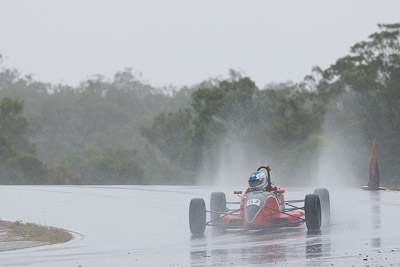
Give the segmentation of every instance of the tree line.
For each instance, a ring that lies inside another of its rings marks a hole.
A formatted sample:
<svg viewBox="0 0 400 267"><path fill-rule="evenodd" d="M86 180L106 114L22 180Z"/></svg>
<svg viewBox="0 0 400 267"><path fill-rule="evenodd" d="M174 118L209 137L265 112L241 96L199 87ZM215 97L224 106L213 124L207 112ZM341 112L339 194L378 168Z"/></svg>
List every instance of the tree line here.
<svg viewBox="0 0 400 267"><path fill-rule="evenodd" d="M400 24L378 25L379 29L366 40L352 46L349 53L325 69L317 67L299 83L269 84L260 89L250 78L232 70L228 79L210 79L194 86L177 89L169 88L155 88L142 81L128 69L118 72L110 81L101 76L85 81L76 87L43 83L22 75L16 70L0 67L0 182L4 184L181 184L212 183L224 176L245 180L245 175L260 165L270 163L282 182L288 185L310 184L321 176L334 179L341 176L361 184L367 175L369 151L373 137L378 139L381 173L387 184L398 184L400 143Z"/></svg>

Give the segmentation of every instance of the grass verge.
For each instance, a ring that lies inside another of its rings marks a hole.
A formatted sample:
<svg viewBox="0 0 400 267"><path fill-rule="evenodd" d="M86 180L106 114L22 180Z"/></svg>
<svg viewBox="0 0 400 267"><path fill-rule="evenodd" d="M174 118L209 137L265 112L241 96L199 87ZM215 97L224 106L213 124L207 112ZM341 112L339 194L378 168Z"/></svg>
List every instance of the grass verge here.
<svg viewBox="0 0 400 267"><path fill-rule="evenodd" d="M23 223L20 221L13 222L5 221L0 220L0 242L17 241L32 241L47 242L52 244L66 242L73 238L72 234L62 229L53 227L44 226L32 223Z"/></svg>

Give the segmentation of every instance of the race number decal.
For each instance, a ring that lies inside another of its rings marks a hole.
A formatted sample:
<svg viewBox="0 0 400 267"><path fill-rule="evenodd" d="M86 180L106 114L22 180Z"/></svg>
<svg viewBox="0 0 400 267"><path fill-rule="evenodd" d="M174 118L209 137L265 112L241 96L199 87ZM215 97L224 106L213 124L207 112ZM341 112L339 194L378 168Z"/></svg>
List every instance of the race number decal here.
<svg viewBox="0 0 400 267"><path fill-rule="evenodd" d="M247 202L247 206L253 205L260 206L260 200L258 199L249 199Z"/></svg>

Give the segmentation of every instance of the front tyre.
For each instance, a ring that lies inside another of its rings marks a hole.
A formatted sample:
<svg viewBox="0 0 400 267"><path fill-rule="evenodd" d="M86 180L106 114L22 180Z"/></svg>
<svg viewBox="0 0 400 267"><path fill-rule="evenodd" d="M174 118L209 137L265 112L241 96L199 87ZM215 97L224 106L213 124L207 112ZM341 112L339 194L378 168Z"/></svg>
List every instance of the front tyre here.
<svg viewBox="0 0 400 267"><path fill-rule="evenodd" d="M330 221L330 198L328 189L324 188L319 188L314 190L314 193L318 195L320 199L321 206L322 220L323 225L329 225Z"/></svg>
<svg viewBox="0 0 400 267"><path fill-rule="evenodd" d="M210 201L210 219L212 227L219 226L219 220L221 213L225 212L227 208L226 207L226 197L224 192L214 192L211 194Z"/></svg>
<svg viewBox="0 0 400 267"><path fill-rule="evenodd" d="M191 200L189 208L189 221L190 229L191 233L196 235L204 233L206 225L206 212L205 203L203 199L199 198L195 198Z"/></svg>
<svg viewBox="0 0 400 267"><path fill-rule="evenodd" d="M321 226L321 206L319 196L316 194L307 194L305 198L305 204L304 209L305 213L305 217L307 229L312 231L319 230Z"/></svg>

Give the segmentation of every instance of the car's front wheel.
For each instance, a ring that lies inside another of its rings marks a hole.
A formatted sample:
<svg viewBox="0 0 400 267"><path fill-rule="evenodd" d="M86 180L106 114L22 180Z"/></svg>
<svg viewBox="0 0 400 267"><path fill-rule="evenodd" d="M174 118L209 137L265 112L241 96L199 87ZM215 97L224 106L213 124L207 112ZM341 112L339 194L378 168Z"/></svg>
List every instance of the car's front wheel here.
<svg viewBox="0 0 400 267"><path fill-rule="evenodd" d="M195 198L191 200L189 208L189 222L190 230L192 234L203 234L205 230L206 224L206 209L204 200L200 198Z"/></svg>
<svg viewBox="0 0 400 267"><path fill-rule="evenodd" d="M305 198L305 203L304 207L306 224L308 230L314 231L315 230L319 230L321 226L321 206L319 196L316 194L307 194Z"/></svg>

